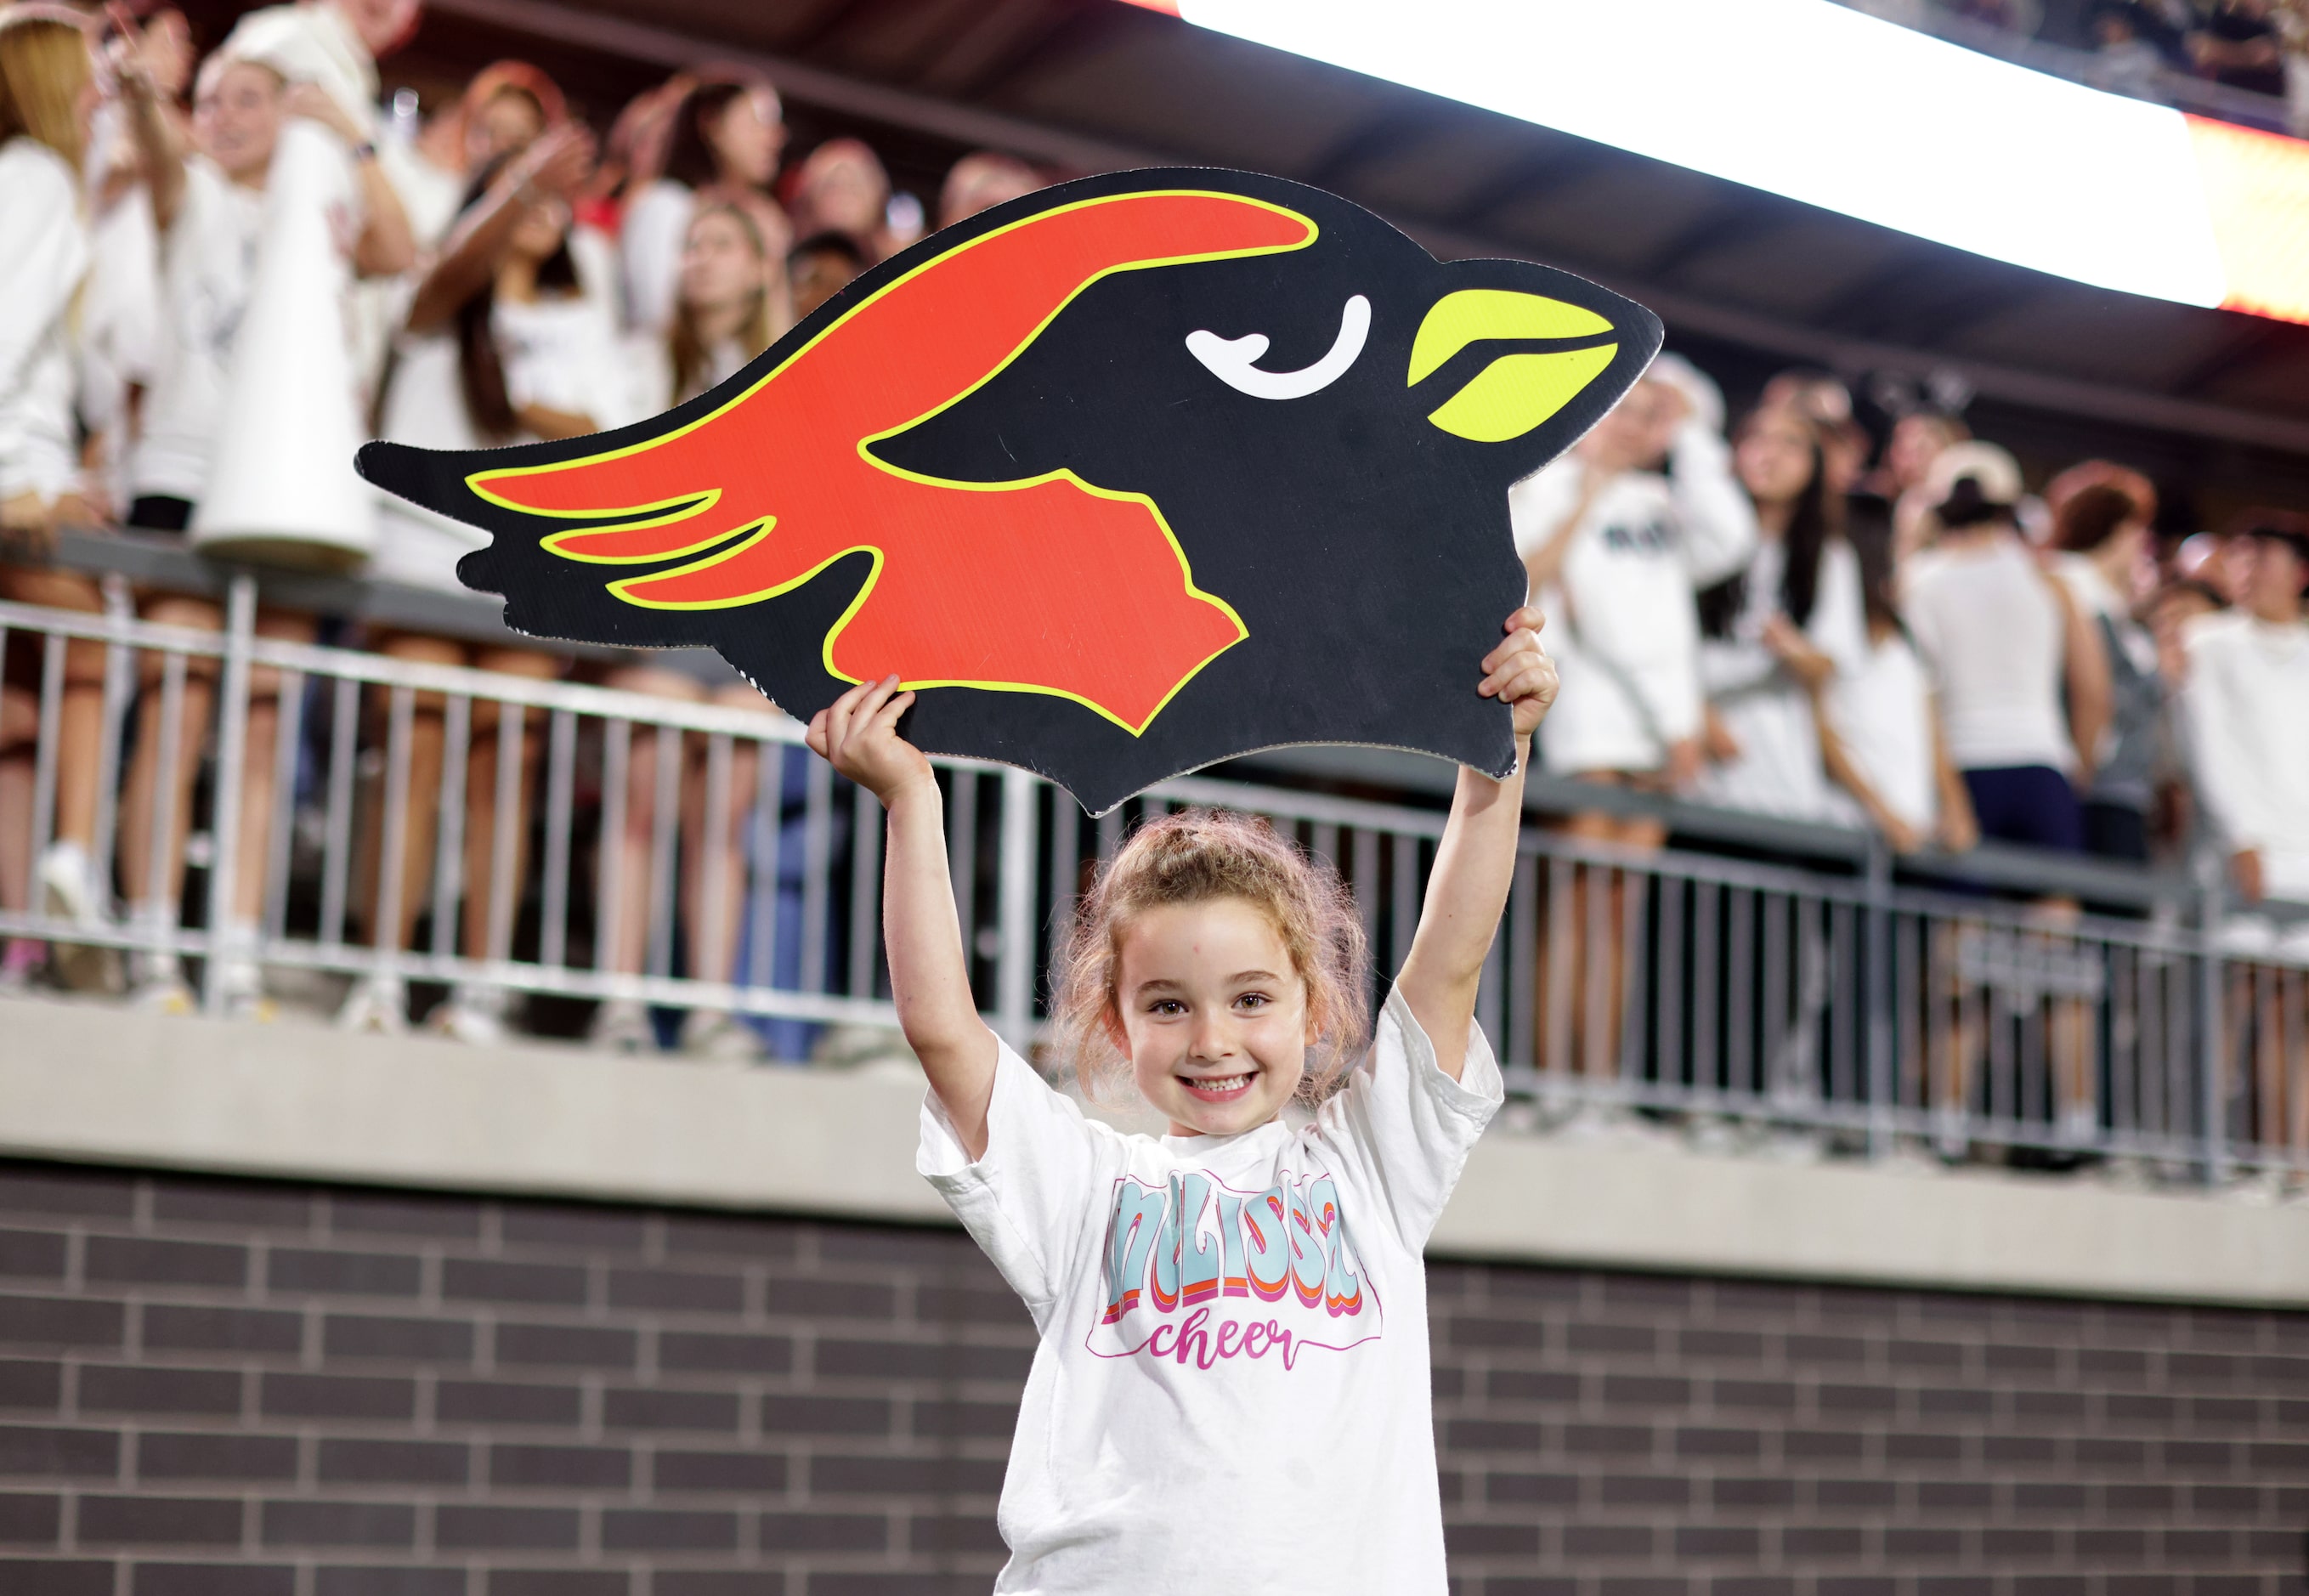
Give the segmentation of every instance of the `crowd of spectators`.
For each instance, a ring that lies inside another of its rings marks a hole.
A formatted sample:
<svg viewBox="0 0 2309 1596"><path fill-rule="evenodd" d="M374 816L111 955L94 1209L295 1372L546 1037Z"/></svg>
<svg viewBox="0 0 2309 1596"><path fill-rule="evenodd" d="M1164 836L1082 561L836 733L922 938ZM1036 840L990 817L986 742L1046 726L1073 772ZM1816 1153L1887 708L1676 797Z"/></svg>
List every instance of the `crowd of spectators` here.
<svg viewBox="0 0 2309 1596"><path fill-rule="evenodd" d="M45 560L57 528L115 522L167 538L197 526L218 460L265 239L287 203L272 192L294 140L324 140L345 179L324 197L342 266L342 351L374 436L442 449L574 436L636 420L706 392L933 220L859 140L831 138L795 159L774 88L738 69L685 73L638 97L599 141L542 71L496 63L402 136L379 111L376 65L414 26L419 0L325 0L252 13L203 57L173 11L123 31L77 8L27 3L0 10L0 598L87 612L102 606L97 582ZM2155 487L2118 463L2087 461L2028 494L2013 458L1930 407L1897 416L1880 442L1831 375L1786 373L1734 425L1712 381L1670 355L1570 453L1513 491L1513 526L1564 682L1540 748L1549 773L1798 820L1874 828L1900 854L1969 849L1979 838L2137 862L2174 858L2195 829L2219 836L2240 900L2309 902L2308 522L2271 510L2218 535L2158 540ZM24 796L40 706L40 660L12 636L0 738L0 908L38 901L71 920L177 922L196 761L215 714L212 666L188 672L169 726L149 661L119 795L118 858L95 858L105 650L74 643L57 691L52 846L30 859ZM408 815L396 849L366 806L355 909L376 945L407 947L431 888L447 737L440 702L420 696L409 735ZM708 817L701 744L681 751L678 906L691 969L726 976L744 927L697 880L707 857L731 857L753 794L750 767ZM502 738L478 708L468 743L460 946L480 958L507 907L491 901ZM457 592L456 563L481 534L395 501L379 507L370 576ZM669 700L763 707L719 658L692 650L586 665L596 682ZM576 669L541 644L376 629L359 640L388 656L545 678ZM56 946L52 973L74 986L123 980L155 1007L191 1004L176 957ZM267 850L247 835L218 955L235 1004L262 1007L262 975L233 939L254 939ZM935 204L942 226L1039 186L1042 174L985 151L956 162ZM627 768L618 849L641 882L661 827L657 745L642 738ZM246 727L244 819L261 829L277 759L276 682L256 672ZM601 969L640 971L652 893L633 889L598 933ZM431 1022L475 1041L504 1033L502 996L461 988ZM1578 834L1638 850L1664 843L1664 822L1603 807L1567 822ZM345 1023L387 1030L406 1023L407 993L381 980L345 999ZM215 630L212 601L153 591L138 600L145 618ZM689 1015L686 1045L710 1051L760 1046L727 1015ZM593 1026L603 1047L653 1045L643 1011L609 1004ZM536 755L533 730L510 783L519 881ZM2254 0L2228 0L2202 29L2240 47ZM264 611L261 633L311 640L314 617ZM2283 939L2283 915L2246 934Z"/></svg>

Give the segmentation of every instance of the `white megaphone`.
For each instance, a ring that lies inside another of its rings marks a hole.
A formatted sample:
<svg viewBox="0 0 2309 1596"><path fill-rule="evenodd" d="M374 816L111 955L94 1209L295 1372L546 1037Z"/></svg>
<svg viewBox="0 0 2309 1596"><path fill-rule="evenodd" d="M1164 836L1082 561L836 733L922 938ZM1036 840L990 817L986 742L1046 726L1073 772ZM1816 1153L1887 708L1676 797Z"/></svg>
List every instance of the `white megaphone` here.
<svg viewBox="0 0 2309 1596"><path fill-rule="evenodd" d="M190 526L192 546L208 555L302 569L338 572L359 565L373 553L377 535L375 496L353 470L353 456L365 437L347 332L348 263L333 235L332 218L353 213L357 198L350 155L337 136L303 117L283 122L267 177L264 224L246 311L238 331L210 474Z"/></svg>

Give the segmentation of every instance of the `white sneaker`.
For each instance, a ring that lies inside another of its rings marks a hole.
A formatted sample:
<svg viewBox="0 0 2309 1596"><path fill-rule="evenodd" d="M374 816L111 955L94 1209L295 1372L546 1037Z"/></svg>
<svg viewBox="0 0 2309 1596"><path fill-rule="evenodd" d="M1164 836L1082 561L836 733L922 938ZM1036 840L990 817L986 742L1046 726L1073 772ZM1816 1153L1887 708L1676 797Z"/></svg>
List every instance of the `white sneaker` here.
<svg viewBox="0 0 2309 1596"><path fill-rule="evenodd" d="M2088 1146L2099 1139L2099 1126L2097 1110L2090 1102L2070 1105L2061 1113L2058 1127L2059 1139L2063 1144L2071 1146Z"/></svg>
<svg viewBox="0 0 2309 1596"><path fill-rule="evenodd" d="M454 988L450 998L429 1016L428 1030L471 1046L491 1047L505 1045L510 1034L505 1020L510 995L502 988L460 984Z"/></svg>
<svg viewBox="0 0 2309 1596"><path fill-rule="evenodd" d="M358 980L338 1011L335 1022L340 1030L381 1035L401 1035L408 1031L405 987L397 976L371 976Z"/></svg>
<svg viewBox="0 0 2309 1596"><path fill-rule="evenodd" d="M1970 1147L1964 1114L1959 1109L1945 1106L1935 1110L1933 1117L1933 1141L1935 1152L1945 1163L1960 1163L1968 1157Z"/></svg>
<svg viewBox="0 0 2309 1596"><path fill-rule="evenodd" d="M588 1044L593 1050L624 1054L654 1051L658 1048L655 1035L643 1005L628 1000L609 1000L599 1007L589 1032Z"/></svg>
<svg viewBox="0 0 2309 1596"><path fill-rule="evenodd" d="M748 1063L759 1060L765 1052L761 1038L753 1029L725 1010L696 1009L686 1014L680 1038L680 1052L691 1057L719 1062Z"/></svg>
<svg viewBox="0 0 2309 1596"><path fill-rule="evenodd" d="M79 842L57 840L44 850L34 871L44 916L92 929L106 926L108 891L94 862ZM122 985L120 958L114 948L55 940L50 945L52 965L60 982L71 990L116 992Z"/></svg>
<svg viewBox="0 0 2309 1596"><path fill-rule="evenodd" d="M197 1012L199 1005L196 996L179 974L172 971L165 973L154 972L141 976L131 995L130 1003L136 1009L175 1016L189 1015Z"/></svg>

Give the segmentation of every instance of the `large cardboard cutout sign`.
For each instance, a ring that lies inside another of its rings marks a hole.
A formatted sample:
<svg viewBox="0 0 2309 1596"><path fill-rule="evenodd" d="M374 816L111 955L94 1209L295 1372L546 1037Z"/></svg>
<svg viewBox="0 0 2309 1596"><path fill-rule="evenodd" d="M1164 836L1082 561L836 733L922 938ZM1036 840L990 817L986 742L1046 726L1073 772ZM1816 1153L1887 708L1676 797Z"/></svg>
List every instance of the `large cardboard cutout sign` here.
<svg viewBox="0 0 2309 1596"><path fill-rule="evenodd" d="M1321 190L1239 172L1183 169L1106 175L1038 192L935 235L868 272L727 383L655 419L598 436L464 453L371 444L359 460L372 482L493 534L459 569L469 586L506 595L507 623L534 635L644 646L707 643L793 715L807 718L853 683L895 672L921 695L904 730L925 750L997 759L1047 774L1098 813L1161 779L1237 754L1291 743L1363 743L1421 750L1504 775L1512 766L1509 711L1475 694L1479 662L1526 589L1509 531L1506 490L1577 439L1637 378L1660 345L1659 322L1641 306L1561 271L1500 260L1440 263L1379 219Z"/></svg>

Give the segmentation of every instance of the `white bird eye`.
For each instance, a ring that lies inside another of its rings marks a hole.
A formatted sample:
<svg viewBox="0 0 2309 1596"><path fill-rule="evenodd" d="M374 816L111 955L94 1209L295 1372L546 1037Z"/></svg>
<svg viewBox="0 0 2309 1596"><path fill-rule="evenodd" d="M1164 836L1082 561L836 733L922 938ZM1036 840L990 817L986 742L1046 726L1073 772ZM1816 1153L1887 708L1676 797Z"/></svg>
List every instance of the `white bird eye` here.
<svg viewBox="0 0 2309 1596"><path fill-rule="evenodd" d="M1276 373L1258 369L1255 364L1267 350L1270 341L1265 334L1254 333L1228 340L1206 330L1193 331L1184 341L1198 361L1231 388L1250 397L1279 401L1304 398L1328 387L1350 369L1364 348L1371 323L1371 304L1360 293L1345 300L1339 332L1330 350L1315 363L1294 372Z"/></svg>

